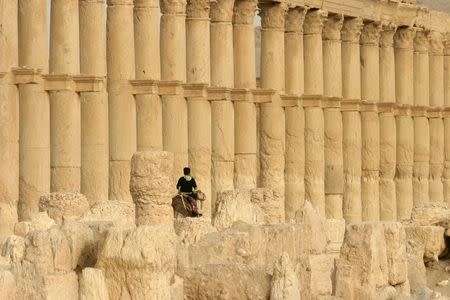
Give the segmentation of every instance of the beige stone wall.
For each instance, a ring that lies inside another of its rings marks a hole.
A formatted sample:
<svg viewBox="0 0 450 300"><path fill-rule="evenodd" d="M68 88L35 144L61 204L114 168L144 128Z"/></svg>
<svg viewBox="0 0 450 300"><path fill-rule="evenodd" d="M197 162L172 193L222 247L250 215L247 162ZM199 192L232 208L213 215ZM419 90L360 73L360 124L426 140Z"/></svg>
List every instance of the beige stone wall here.
<svg viewBox="0 0 450 300"><path fill-rule="evenodd" d="M165 150L174 154L173 173L168 187L174 194L176 180L185 166L190 166L199 186L207 195L203 213L213 215L217 193L233 189L269 188L288 219L292 219L306 199L323 215L332 218L344 218L349 222L365 220L395 220L409 217L414 203L450 201L450 125L447 106L450 102L449 15L422 9L409 1L392 2L365 0L351 1L346 7L336 0L322 1L320 9L315 1L279 2L244 0L192 1L120 0L52 0L49 10L44 0L0 0L0 168L0 235L11 233L15 221L29 219L37 210L41 193L59 191L82 192L91 204L104 200L132 201L129 189L131 156L137 151ZM257 10L261 19L261 60L256 63L255 20ZM256 65L260 66L260 80L256 78Z"/></svg>

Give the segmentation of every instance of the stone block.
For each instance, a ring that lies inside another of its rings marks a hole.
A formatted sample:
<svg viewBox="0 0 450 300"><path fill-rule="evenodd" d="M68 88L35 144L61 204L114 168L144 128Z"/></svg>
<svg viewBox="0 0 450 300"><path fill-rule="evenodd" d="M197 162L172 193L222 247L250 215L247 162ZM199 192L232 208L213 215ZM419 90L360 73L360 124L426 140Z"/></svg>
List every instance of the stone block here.
<svg viewBox="0 0 450 300"><path fill-rule="evenodd" d="M296 214L296 219L297 223L307 224L310 227L311 233L312 250L314 254L324 253L328 243L327 239L327 235L326 228L327 230L327 225L325 217L318 213L318 212L309 201L305 201L304 205Z"/></svg>
<svg viewBox="0 0 450 300"><path fill-rule="evenodd" d="M61 299L70 300L79 300L78 291L78 278L75 272L71 272L66 274L48 275L43 278L43 283L45 291L45 300L57 300Z"/></svg>
<svg viewBox="0 0 450 300"><path fill-rule="evenodd" d="M0 299L5 299L12 300L16 299L16 284L14 276L10 271L6 270L0 270Z"/></svg>
<svg viewBox="0 0 450 300"><path fill-rule="evenodd" d="M204 217L196 218L192 218L186 217L188 218L179 218L174 221L175 232L178 236L182 243L187 245L195 243L201 239L204 235L217 232L216 228L212 226L210 218Z"/></svg>
<svg viewBox="0 0 450 300"><path fill-rule="evenodd" d="M45 212L58 224L62 224L64 218L77 218L82 216L89 208L89 203L86 197L80 193L64 192L56 192L42 195L40 199L39 208L40 212Z"/></svg>
<svg viewBox="0 0 450 300"><path fill-rule="evenodd" d="M329 253L339 253L344 239L345 230L346 226L345 221L344 219L326 219L326 228L325 230L328 244L327 244L326 248L326 252Z"/></svg>
<svg viewBox="0 0 450 300"><path fill-rule="evenodd" d="M111 222L115 226L121 227L123 226L127 227L131 227L135 226L135 205L131 202L118 201L112 200L107 201L102 201L98 202L91 206L89 210L84 214L80 220L84 222L106 221Z"/></svg>
<svg viewBox="0 0 450 300"><path fill-rule="evenodd" d="M99 269L91 268L84 268L81 274L79 281L80 285L79 292L79 300L92 300L94 299L99 300L107 300L109 299L105 276L103 271Z"/></svg>
<svg viewBox="0 0 450 300"><path fill-rule="evenodd" d="M50 218L46 212L38 212L40 213L33 214L31 217L31 221L23 221L15 224L14 231L15 235L25 237L29 232L37 230L46 230L56 224L54 220Z"/></svg>
<svg viewBox="0 0 450 300"><path fill-rule="evenodd" d="M333 291L333 285L335 270L335 261L339 256L335 254L321 254L317 255L309 255L309 263L311 270L311 296L314 298L327 296L331 296Z"/></svg>
<svg viewBox="0 0 450 300"><path fill-rule="evenodd" d="M295 272L287 253L283 253L279 259L275 262L273 274L272 279L270 297L271 300L286 300L301 299L300 294L300 289L298 279Z"/></svg>

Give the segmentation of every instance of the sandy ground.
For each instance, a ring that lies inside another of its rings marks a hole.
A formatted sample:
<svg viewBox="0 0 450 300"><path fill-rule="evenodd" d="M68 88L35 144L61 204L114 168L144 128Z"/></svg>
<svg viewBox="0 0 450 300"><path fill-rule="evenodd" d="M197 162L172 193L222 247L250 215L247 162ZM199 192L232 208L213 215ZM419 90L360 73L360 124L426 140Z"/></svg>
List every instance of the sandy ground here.
<svg viewBox="0 0 450 300"><path fill-rule="evenodd" d="M450 296L450 258L442 259L437 263L427 264L427 284L429 288L437 292L441 293L441 295ZM437 284L444 281L444 280L448 280L446 285L441 286Z"/></svg>

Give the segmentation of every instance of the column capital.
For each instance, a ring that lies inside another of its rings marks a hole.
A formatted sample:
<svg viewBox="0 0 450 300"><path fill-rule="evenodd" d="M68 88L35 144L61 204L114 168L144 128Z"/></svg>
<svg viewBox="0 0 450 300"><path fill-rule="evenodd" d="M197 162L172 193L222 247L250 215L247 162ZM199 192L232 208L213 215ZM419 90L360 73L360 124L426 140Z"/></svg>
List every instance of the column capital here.
<svg viewBox="0 0 450 300"><path fill-rule="evenodd" d="M444 53L444 49L443 38L442 34L436 31L431 31L428 36L429 42L429 53L436 56L443 55Z"/></svg>
<svg viewBox="0 0 450 300"><path fill-rule="evenodd" d="M186 12L187 18L196 18L207 19L209 18L211 2L210 0L187 0Z"/></svg>
<svg viewBox="0 0 450 300"><path fill-rule="evenodd" d="M343 43L344 42L359 43L362 29L364 24L362 18L358 17L356 18L345 18L343 25L341 34Z"/></svg>
<svg viewBox="0 0 450 300"><path fill-rule="evenodd" d="M211 22L226 22L231 23L232 21L233 16L234 0L217 0L216 2L212 2L211 5L211 9L210 14Z"/></svg>
<svg viewBox="0 0 450 300"><path fill-rule="evenodd" d="M323 30L323 40L340 40L341 38L341 30L343 25L344 17L342 14L333 14L328 17L325 22Z"/></svg>
<svg viewBox="0 0 450 300"><path fill-rule="evenodd" d="M304 24L304 33L308 35L317 34L322 34L324 24L326 20L328 15L327 11L319 9L315 10L311 10L306 13Z"/></svg>
<svg viewBox="0 0 450 300"><path fill-rule="evenodd" d="M413 41L415 34L415 29L411 27L401 27L399 28L398 28L394 36L394 44L395 48L400 49L413 49Z"/></svg>
<svg viewBox="0 0 450 300"><path fill-rule="evenodd" d="M164 14L173 14L171 15L178 14L185 14L186 12L186 7L187 3L186 0L160 0L161 13Z"/></svg>
<svg viewBox="0 0 450 300"><path fill-rule="evenodd" d="M388 24L382 24L382 30L380 36L380 47L393 47L394 42L393 39L394 35L396 31L397 27L395 24L391 23L386 23Z"/></svg>
<svg viewBox="0 0 450 300"><path fill-rule="evenodd" d="M381 33L382 27L380 22L372 22L364 24L361 35L360 39L360 43L363 45L374 45L378 46L380 42Z"/></svg>
<svg viewBox="0 0 450 300"><path fill-rule="evenodd" d="M429 48L428 36L429 32L427 30L423 29L417 29L416 32L414 39L414 51L420 53L427 53Z"/></svg>
<svg viewBox="0 0 450 300"><path fill-rule="evenodd" d="M238 0L234 2L233 17L233 22L234 24L238 24L253 25L256 9L257 11L257 5L258 1L256 0Z"/></svg>
<svg viewBox="0 0 450 300"><path fill-rule="evenodd" d="M134 5L135 9L144 8L159 8L159 1L157 0L134 0ZM99 0L95 0L97 1Z"/></svg>
<svg viewBox="0 0 450 300"><path fill-rule="evenodd" d="M260 3L260 7L259 14L261 17L261 27L264 29L280 29L284 30L285 26L285 21L288 9L288 5L286 2L276 3L268 2Z"/></svg>
<svg viewBox="0 0 450 300"><path fill-rule="evenodd" d="M285 30L287 32L299 32L297 33L303 32L303 24L304 22L307 9L303 7L296 7L289 9L289 10L286 17Z"/></svg>

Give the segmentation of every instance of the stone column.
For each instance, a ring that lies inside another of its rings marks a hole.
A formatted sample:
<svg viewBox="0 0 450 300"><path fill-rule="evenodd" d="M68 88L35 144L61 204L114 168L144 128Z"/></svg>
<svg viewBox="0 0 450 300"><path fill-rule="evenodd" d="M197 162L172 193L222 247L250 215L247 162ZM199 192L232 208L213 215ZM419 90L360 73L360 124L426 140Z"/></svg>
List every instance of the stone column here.
<svg viewBox="0 0 450 300"><path fill-rule="evenodd" d="M444 60L444 98L445 105L444 120L444 132L445 136L444 140L445 144L444 148L445 152L444 171L443 177L444 193L444 198L447 203L450 203L450 115L449 111L450 103L450 34L447 33L445 37Z"/></svg>
<svg viewBox="0 0 450 300"><path fill-rule="evenodd" d="M312 202L318 211L325 217L325 196L324 189L325 169L324 146L324 118L321 106L307 106L305 109L305 199ZM305 84L304 97L306 100L311 96L318 95L322 96L324 91L323 86L323 61L322 32L327 13L321 10L310 10L306 15L304 25L304 60Z"/></svg>
<svg viewBox="0 0 450 300"><path fill-rule="evenodd" d="M50 107L48 95L40 84L24 84L19 86L20 102L20 136L19 140L20 154L19 204L18 208L19 220L29 220L32 214L39 211L39 200L42 193L50 192ZM27 66L38 69L42 69L42 73L48 73L48 60L49 56L47 0L20 0L18 14L19 22L19 65Z"/></svg>
<svg viewBox="0 0 450 300"><path fill-rule="evenodd" d="M87 198L91 204L98 201L108 200L109 159L108 130L108 99L106 90L98 92L84 92L80 93L81 105L81 191ZM92 76L106 77L106 47L105 0L98 1L80 0L79 12L80 20L80 68L81 74Z"/></svg>
<svg viewBox="0 0 450 300"><path fill-rule="evenodd" d="M420 107L425 107L422 109L416 109L414 116L414 157L413 180L413 204L415 205L429 201L429 170L430 148L430 140L429 123L424 108L429 106L429 68L428 45L427 33L423 30L418 30L414 39L414 105Z"/></svg>
<svg viewBox="0 0 450 300"><path fill-rule="evenodd" d="M162 12L160 28L161 62L161 80L168 80L186 82L186 0L160 0L161 12ZM183 95L162 96L163 150L174 153L174 163L173 178L175 186L176 179L181 175L182 169L188 165L188 131L187 104Z"/></svg>
<svg viewBox="0 0 450 300"><path fill-rule="evenodd" d="M279 94L283 92L285 87L285 75L284 38L285 18L288 8L286 4L265 3L260 5L261 25L261 87L276 90L276 94L270 103L264 103L261 105L260 118L260 142L261 186L272 189L274 193L274 198L280 203L280 207L283 212L285 211L285 185L284 181L285 161L284 151L285 149L285 116L283 107L281 105L281 99Z"/></svg>
<svg viewBox="0 0 450 300"><path fill-rule="evenodd" d="M325 190L326 212L327 218L342 218L343 206L343 177L342 120L342 116L339 106L334 107L326 107L324 110L325 148ZM324 96L326 97L342 99L342 71L341 48L341 31L343 24L343 15L332 15L326 21L323 32L323 49L324 91Z"/></svg>
<svg viewBox="0 0 450 300"><path fill-rule="evenodd" d="M156 0L134 0L134 32L135 54L135 62L136 66L135 75L136 79L141 80L160 80L161 76L160 65L159 26L159 2ZM149 151L162 150L163 146L162 135L162 104L159 95L135 95L136 102L137 140L137 151Z"/></svg>
<svg viewBox="0 0 450 300"><path fill-rule="evenodd" d="M393 37L396 30L395 26L390 24L383 25L380 40L380 101L379 108L380 136L380 185L379 189L380 195L380 220L387 221L392 221L397 219L397 212L395 188L395 184L394 179L396 167L396 126L394 114L390 106L395 105L395 58L393 44ZM386 106L387 110L382 110L382 105Z"/></svg>
<svg viewBox="0 0 450 300"><path fill-rule="evenodd" d="M236 188L245 189L255 188L257 184L258 170L257 148L256 109L255 104L247 101L239 101L234 103L235 117L235 161L234 182ZM255 31L253 23L256 9L257 9L257 1L253 0L237 0L234 5L233 27L234 63L234 84L235 88L243 88L252 89L256 88L256 84ZM215 67L213 63L213 71Z"/></svg>
<svg viewBox="0 0 450 300"><path fill-rule="evenodd" d="M286 220L294 219L296 211L303 206L305 193L304 178L305 166L304 121L304 110L302 105L291 107L285 107L285 114L286 129L285 138L285 214ZM284 42L285 48L285 76L286 80L285 85L286 94L302 95L304 91L303 42L303 24L306 12L306 8L296 7L289 10L286 20L285 29L285 38Z"/></svg>
<svg viewBox="0 0 450 300"><path fill-rule="evenodd" d="M402 108L396 117L397 135L397 152L396 159L397 168L395 177L397 208L397 217L399 220L410 217L413 201L412 175L413 171L414 141L414 126L412 117L405 113ZM394 37L395 43L395 60L396 82L396 103L401 106L403 105L407 106L413 104L414 95L413 62L413 39L415 35L414 28L403 27L398 29Z"/></svg>
<svg viewBox="0 0 450 300"><path fill-rule="evenodd" d="M233 189L234 173L235 132L234 123L235 121L233 103L226 98L221 101L214 101L211 105L212 114L211 118L212 128L212 156L211 209L214 214L217 195L220 191ZM233 62L233 29L232 25L233 7L233 0L220 0L212 4L211 11L210 37L211 75L211 86L232 88L234 79Z"/></svg>
<svg viewBox="0 0 450 300"><path fill-rule="evenodd" d="M444 166L444 125L442 117L439 111L444 105L444 59L442 34L434 31L429 34L429 39L430 91L430 105L433 109L431 110L438 109L429 115L430 137L430 170L429 193L430 201L436 202L440 202L444 201L444 194L442 181Z"/></svg>
<svg viewBox="0 0 450 300"><path fill-rule="evenodd" d="M80 191L81 176L80 172L81 160L81 107L80 100L77 93L71 90L50 91L50 116L51 150L51 192L68 191ZM79 15L78 0L51 0L50 66L50 73L57 74L61 74L76 75L80 73L79 28Z"/></svg>
<svg viewBox="0 0 450 300"><path fill-rule="evenodd" d="M355 109L350 109L342 112L343 126L344 180L343 209L343 214L345 219L348 223L361 222L362 218L361 185L361 153L362 149L361 130L361 116L359 111ZM360 47L359 43L361 31L363 24L362 19L358 18L345 19L342 31L342 53L343 87L343 96L344 100L361 101L361 76L360 53Z"/></svg>
<svg viewBox="0 0 450 300"><path fill-rule="evenodd" d="M361 196L362 206L362 217L363 221L371 221L380 219L380 205L379 184L380 162L380 129L379 118L375 104L379 102L380 98L380 81L379 48L381 24L377 22L372 22L364 25L360 39L361 49L361 98L365 104L363 104L361 112L362 162Z"/></svg>
<svg viewBox="0 0 450 300"><path fill-rule="evenodd" d="M127 89L128 81L134 78L135 72L134 40L133 25L133 0L108 0L107 23L107 49L109 120L109 151L110 155L109 176L109 196L110 200L116 200L131 201L131 196L129 191L130 165L131 158L136 149L136 108L134 98L130 90Z"/></svg>
<svg viewBox="0 0 450 300"><path fill-rule="evenodd" d="M11 74L10 72L12 67L17 67L19 63L18 52L18 4L17 0L11 1L0 1L0 22L2 29L0 35L0 72L6 72L5 77L0 80L0 170L3 170L0 175L0 244L2 244L5 238L14 233L14 224L18 222L17 207L19 199L19 96L17 86L12 82L7 82L10 78Z"/></svg>
<svg viewBox="0 0 450 300"><path fill-rule="evenodd" d="M202 209L205 215L211 215L211 129L211 106L208 100L204 97L197 97L195 98L188 98L188 136L189 164L192 169L193 174L199 187L206 195L207 201L203 203ZM210 22L209 18L210 8L210 4L209 0L189 0L187 4L186 36L187 48L187 83L199 83L209 85L210 77ZM222 141L215 139L215 149L222 147L223 145ZM231 183L233 179L233 173L231 172L230 177ZM233 151L231 151L231 156L233 156Z"/></svg>

